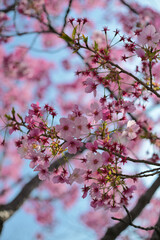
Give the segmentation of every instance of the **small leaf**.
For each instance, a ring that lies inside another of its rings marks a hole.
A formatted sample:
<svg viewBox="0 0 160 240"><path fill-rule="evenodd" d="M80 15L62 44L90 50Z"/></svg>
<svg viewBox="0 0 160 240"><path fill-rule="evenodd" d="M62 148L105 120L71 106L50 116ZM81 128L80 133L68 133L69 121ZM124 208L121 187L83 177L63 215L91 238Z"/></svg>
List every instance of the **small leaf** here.
<svg viewBox="0 0 160 240"><path fill-rule="evenodd" d="M15 117L15 110L13 106L12 108L12 112L11 110L13 117Z"/></svg>
<svg viewBox="0 0 160 240"><path fill-rule="evenodd" d="M73 41L68 35L63 32L60 37L61 38L65 40L65 41L69 43L73 43Z"/></svg>
<svg viewBox="0 0 160 240"><path fill-rule="evenodd" d="M5 114L5 116L7 119L8 120L12 120L12 117L9 115Z"/></svg>
<svg viewBox="0 0 160 240"><path fill-rule="evenodd" d="M74 27L72 34L72 39L74 40L76 35L77 29L77 27L78 26Z"/></svg>
<svg viewBox="0 0 160 240"><path fill-rule="evenodd" d="M94 50L97 51L98 49L98 45L96 41L94 41Z"/></svg>
<svg viewBox="0 0 160 240"><path fill-rule="evenodd" d="M20 119L23 123L23 119L22 116L20 116L17 112L17 115Z"/></svg>
<svg viewBox="0 0 160 240"><path fill-rule="evenodd" d="M88 41L88 37L84 37L83 39L86 45L87 45Z"/></svg>

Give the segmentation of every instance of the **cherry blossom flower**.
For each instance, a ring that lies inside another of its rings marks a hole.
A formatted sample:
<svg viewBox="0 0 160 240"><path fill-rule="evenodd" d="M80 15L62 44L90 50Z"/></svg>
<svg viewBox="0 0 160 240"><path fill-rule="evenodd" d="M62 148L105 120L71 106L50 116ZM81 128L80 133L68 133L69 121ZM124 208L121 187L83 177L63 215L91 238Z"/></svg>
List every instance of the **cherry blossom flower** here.
<svg viewBox="0 0 160 240"><path fill-rule="evenodd" d="M84 179L82 176L86 171L83 169L75 168L73 172L69 177L69 183L72 184L74 182L76 182L80 184L83 183Z"/></svg>
<svg viewBox="0 0 160 240"><path fill-rule="evenodd" d="M124 132L123 130L122 136L128 136L129 140L130 138L131 140L136 138L137 136L136 132L138 131L140 127L138 126L140 125L136 124L135 120L129 120L127 124L127 128Z"/></svg>
<svg viewBox="0 0 160 240"><path fill-rule="evenodd" d="M95 142L93 143L89 142L85 144L87 145L85 145L87 149L91 150L93 152L97 152L98 146L98 142L97 141L93 141Z"/></svg>
<svg viewBox="0 0 160 240"><path fill-rule="evenodd" d="M102 157L104 164L107 164L110 156L108 152L103 152L102 155Z"/></svg>
<svg viewBox="0 0 160 240"><path fill-rule="evenodd" d="M155 32L157 31L156 30L154 26L153 25L149 25L145 27L142 31L138 37L138 40L140 44L144 46L147 45L148 47L152 47L155 48L157 43L159 42L160 38L160 34Z"/></svg>
<svg viewBox="0 0 160 240"><path fill-rule="evenodd" d="M66 138L66 140L67 142L63 144L62 148L65 150L68 146L68 152L71 154L76 154L79 148L83 146L83 143L81 141L77 140L72 137L70 137Z"/></svg>
<svg viewBox="0 0 160 240"><path fill-rule="evenodd" d="M69 137L73 136L74 131L73 127L74 125L73 126L73 121L70 120L66 118L61 118L60 121L60 125L57 125L55 128L58 133L58 135L61 135L59 136L65 139Z"/></svg>
<svg viewBox="0 0 160 240"><path fill-rule="evenodd" d="M135 51L138 57L143 58L141 59L145 59L145 51L141 48L137 48Z"/></svg>
<svg viewBox="0 0 160 240"><path fill-rule="evenodd" d="M18 152L22 158L26 158L26 160L29 156L30 151L32 150L30 145L29 145L27 140L25 139L23 139L22 142L21 146L18 148Z"/></svg>
<svg viewBox="0 0 160 240"><path fill-rule="evenodd" d="M47 168L42 165L38 165L34 170L35 171L39 171L38 175L40 180L45 180L49 178L49 173Z"/></svg>
<svg viewBox="0 0 160 240"><path fill-rule="evenodd" d="M90 134L89 133L89 130L87 126L88 125L88 121L86 117L82 116L81 117L77 117L74 122L75 126L75 131L74 136L76 137L80 137L86 135Z"/></svg>
<svg viewBox="0 0 160 240"><path fill-rule="evenodd" d="M40 157L40 156L37 152L33 151L29 154L29 158L31 159L30 165L28 165L32 168L36 167L39 163Z"/></svg>
<svg viewBox="0 0 160 240"><path fill-rule="evenodd" d="M86 166L90 169L94 171L95 171L100 167L101 167L103 163L102 161L102 157L100 153L97 153L95 154L91 152L89 152L86 157L87 159Z"/></svg>
<svg viewBox="0 0 160 240"><path fill-rule="evenodd" d="M93 92L94 93L94 97L96 97L96 89L98 84L96 84L94 80L90 78L86 78L88 79L82 83L85 85L86 85L85 91L86 93L90 93Z"/></svg>
<svg viewBox="0 0 160 240"><path fill-rule="evenodd" d="M101 109L98 103L95 102L91 104L90 109L91 114L93 117L95 122L100 121L98 120L102 119L102 114Z"/></svg>
<svg viewBox="0 0 160 240"><path fill-rule="evenodd" d="M90 194L93 199L96 198L100 198L101 197L101 193L99 188L100 186L98 184L94 183L92 183L90 187Z"/></svg>
<svg viewBox="0 0 160 240"><path fill-rule="evenodd" d="M62 173L61 175L53 176L52 180L54 184L55 183L66 183L64 182L68 183L68 181L64 176Z"/></svg>
<svg viewBox="0 0 160 240"><path fill-rule="evenodd" d="M83 192L82 198L86 198L87 194L89 190L89 187L85 185L84 186L82 189L82 193Z"/></svg>
<svg viewBox="0 0 160 240"><path fill-rule="evenodd" d="M30 116L34 115L38 117L43 115L42 111L41 110L41 106L40 108L38 101L36 104L32 103L31 105L32 109L29 109L29 115L32 115Z"/></svg>
<svg viewBox="0 0 160 240"><path fill-rule="evenodd" d="M129 101L124 101L123 104L123 108L124 112L130 112L131 113L135 111L136 109L133 103Z"/></svg>

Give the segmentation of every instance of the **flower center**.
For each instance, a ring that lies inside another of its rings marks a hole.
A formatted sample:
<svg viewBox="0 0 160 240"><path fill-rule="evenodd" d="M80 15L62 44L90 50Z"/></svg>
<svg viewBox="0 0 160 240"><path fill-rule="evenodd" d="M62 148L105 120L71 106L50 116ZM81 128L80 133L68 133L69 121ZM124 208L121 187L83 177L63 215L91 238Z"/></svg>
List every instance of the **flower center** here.
<svg viewBox="0 0 160 240"><path fill-rule="evenodd" d="M63 128L63 130L67 131L69 129L67 125L66 124Z"/></svg>
<svg viewBox="0 0 160 240"><path fill-rule="evenodd" d="M149 34L147 37L148 42L149 41L153 40L152 39L152 38Z"/></svg>
<svg viewBox="0 0 160 240"><path fill-rule="evenodd" d="M95 165L99 162L98 161L97 159L94 159L93 162Z"/></svg>

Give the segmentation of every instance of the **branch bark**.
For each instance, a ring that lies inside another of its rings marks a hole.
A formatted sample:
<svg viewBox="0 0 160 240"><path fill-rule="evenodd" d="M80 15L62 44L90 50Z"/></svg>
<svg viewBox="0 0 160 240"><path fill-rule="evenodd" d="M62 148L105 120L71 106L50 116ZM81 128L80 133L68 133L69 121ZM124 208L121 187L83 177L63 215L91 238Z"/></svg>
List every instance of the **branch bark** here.
<svg viewBox="0 0 160 240"><path fill-rule="evenodd" d="M0 205L0 233L2 232L3 224L3 223L11 217L23 204L28 198L32 191L40 185L43 181L40 180L37 174L36 176L31 179L21 190L17 196L9 203L4 205ZM82 153L85 149L85 147L83 147L76 155L74 154L75 155L67 153L66 152L65 156L58 159L54 162L51 165L49 169L51 171L52 171L65 163L66 163L66 158L69 159L71 159L77 155Z"/></svg>
<svg viewBox="0 0 160 240"><path fill-rule="evenodd" d="M137 15L139 15L138 11L135 9L130 5L123 0L120 0L121 3L128 7L130 11L131 11Z"/></svg>
<svg viewBox="0 0 160 240"><path fill-rule="evenodd" d="M65 27L67 23L67 18L71 9L71 7L73 0L69 0L68 8L67 8L64 19L64 22L61 33L63 32Z"/></svg>
<svg viewBox="0 0 160 240"><path fill-rule="evenodd" d="M160 185L160 174L159 176L156 180L151 186L139 199L136 205L129 213L133 220L138 217L147 204L149 203L153 195ZM104 236L101 240L112 240L116 239L116 237L120 235L122 231L124 231L130 224L130 220L127 214L122 220L124 222L120 222L113 226L108 229Z"/></svg>
<svg viewBox="0 0 160 240"><path fill-rule="evenodd" d="M16 3L13 4L4 9L0 9L0 12L7 13L11 11L15 10L16 4Z"/></svg>
<svg viewBox="0 0 160 240"><path fill-rule="evenodd" d="M159 240L160 238L160 233L155 229L151 238L151 240ZM160 229L160 215L159 218L155 226L155 227L159 227Z"/></svg>

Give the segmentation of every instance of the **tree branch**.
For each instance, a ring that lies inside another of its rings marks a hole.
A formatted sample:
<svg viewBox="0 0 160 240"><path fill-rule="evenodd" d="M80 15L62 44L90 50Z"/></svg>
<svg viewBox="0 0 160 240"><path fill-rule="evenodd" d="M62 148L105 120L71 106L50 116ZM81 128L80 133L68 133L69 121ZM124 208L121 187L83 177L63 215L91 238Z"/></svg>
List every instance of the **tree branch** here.
<svg viewBox="0 0 160 240"><path fill-rule="evenodd" d="M159 218L155 226L155 229L151 238L151 240L159 240L160 238L160 233L158 230L157 232L157 227L160 228L160 215Z"/></svg>
<svg viewBox="0 0 160 240"><path fill-rule="evenodd" d="M130 5L123 0L120 0L121 3L128 7L130 11L131 11L137 15L139 15L139 12L136 10Z"/></svg>
<svg viewBox="0 0 160 240"><path fill-rule="evenodd" d="M63 28L62 26L61 34L63 32L65 27L67 23L67 18L71 9L71 7L73 0L70 0L68 6L68 7L65 14Z"/></svg>
<svg viewBox="0 0 160 240"><path fill-rule="evenodd" d="M1 225L13 215L23 204L27 199L33 190L39 186L43 181L40 180L37 174L36 176L31 179L21 190L17 196L9 203L4 205L0 205L0 227L1 229ZM81 153L85 150L85 147L84 147L75 155L76 154L72 154L66 153L64 157L62 157L51 164L49 170L52 171L65 163L66 163L66 158L70 159Z"/></svg>
<svg viewBox="0 0 160 240"><path fill-rule="evenodd" d="M138 217L147 204L149 203L153 195L160 185L160 174L159 176L149 189L140 197L136 205L129 213L129 214L132 218L132 220L133 220ZM127 215L122 219L122 221L113 226L109 228L104 236L101 240L112 240L116 239L116 237L130 225L130 220L127 213Z"/></svg>
<svg viewBox="0 0 160 240"><path fill-rule="evenodd" d="M7 13L11 11L15 10L16 4L16 3L13 4L4 9L0 9L0 12Z"/></svg>
<svg viewBox="0 0 160 240"><path fill-rule="evenodd" d="M158 93L157 92L157 91L152 88L151 88L141 80L137 77L135 76L131 73L127 71L118 65L110 61L107 61L108 63L117 68L120 70L121 70L122 73L126 74L131 77L134 78L134 79L148 90L153 93L159 98L160 98L160 94Z"/></svg>
<svg viewBox="0 0 160 240"><path fill-rule="evenodd" d="M146 231L155 230L160 234L160 228L159 227L155 225L156 226L144 227L137 225L133 224L132 219L131 215L130 217L130 212L128 210L125 206L123 206L126 211L127 214L130 220L129 223L129 225L134 227L135 228L141 229ZM122 220L124 219L120 219L118 218L112 217L113 220L116 220L122 222L126 224L127 223Z"/></svg>

